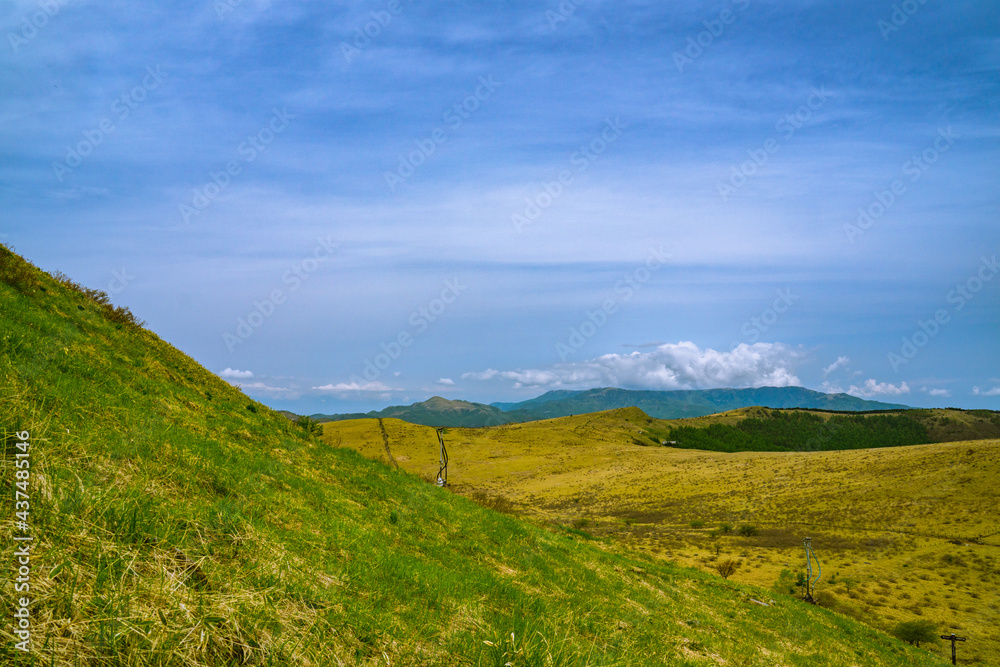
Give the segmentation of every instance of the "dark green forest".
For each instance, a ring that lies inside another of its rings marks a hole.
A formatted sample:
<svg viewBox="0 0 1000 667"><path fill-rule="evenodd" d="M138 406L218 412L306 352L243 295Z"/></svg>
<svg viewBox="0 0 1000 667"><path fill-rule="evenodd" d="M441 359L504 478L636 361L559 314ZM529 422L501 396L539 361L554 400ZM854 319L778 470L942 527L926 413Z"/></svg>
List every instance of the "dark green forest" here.
<svg viewBox="0 0 1000 667"><path fill-rule="evenodd" d="M826 451L915 445L933 442L924 425L905 415L878 415L862 416L834 415L827 420L817 415L804 412L785 412L773 410L766 419L750 418L733 425L713 424L703 428L687 426L674 427L666 432L651 434L662 441L675 441L674 447L725 452L756 451Z"/></svg>

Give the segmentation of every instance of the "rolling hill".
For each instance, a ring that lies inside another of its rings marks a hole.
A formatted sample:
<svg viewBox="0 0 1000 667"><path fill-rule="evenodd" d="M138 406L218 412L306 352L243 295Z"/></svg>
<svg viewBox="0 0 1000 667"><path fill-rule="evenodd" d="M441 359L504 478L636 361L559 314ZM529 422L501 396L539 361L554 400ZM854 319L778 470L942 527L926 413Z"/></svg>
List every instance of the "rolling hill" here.
<svg viewBox="0 0 1000 667"><path fill-rule="evenodd" d="M486 429L446 429L450 479L457 493L547 522L627 553L637 551L714 572L717 565L732 560L740 566L731 579L787 592L801 592L795 582L803 571L803 538L811 537L824 572L816 591L821 604L883 630L917 619L929 620L945 634L953 630L969 637L961 664L991 665L1000 648L993 629L1000 625L1000 521L995 509L1000 503L1000 439L843 451L719 453L653 445L647 434L672 422L654 420L633 407L611 411ZM384 426L392 456L403 469L431 478L437 470L438 447L434 429L386 419ZM387 456L382 434L374 419L325 424L323 438L379 460ZM759 415L761 407L700 419L721 424ZM949 647L943 642L929 647L945 658Z"/></svg>
<svg viewBox="0 0 1000 667"><path fill-rule="evenodd" d="M32 537L24 591L15 596L11 577L4 582L5 618L13 619L15 599L26 598L30 639L13 635L10 622L0 626L0 660L6 664L171 666L236 665L688 665L941 665L941 660L845 617L758 588L586 540L572 532L491 511L409 473L365 458L350 448L319 441L280 414L248 398L107 302L106 296L49 276L0 246L0 433L4 441L1 538L10 546L16 537ZM30 497L30 508L14 521L15 489Z"/></svg>

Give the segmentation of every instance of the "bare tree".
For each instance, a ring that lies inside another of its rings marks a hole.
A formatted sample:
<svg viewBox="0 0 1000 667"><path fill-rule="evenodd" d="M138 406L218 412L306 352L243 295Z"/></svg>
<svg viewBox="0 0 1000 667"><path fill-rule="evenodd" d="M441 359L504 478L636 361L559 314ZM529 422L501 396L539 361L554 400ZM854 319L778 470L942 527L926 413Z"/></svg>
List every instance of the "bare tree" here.
<svg viewBox="0 0 1000 667"><path fill-rule="evenodd" d="M735 573L740 568L740 562L730 559L726 559L728 560L716 562L715 568L720 575L725 579L727 579Z"/></svg>

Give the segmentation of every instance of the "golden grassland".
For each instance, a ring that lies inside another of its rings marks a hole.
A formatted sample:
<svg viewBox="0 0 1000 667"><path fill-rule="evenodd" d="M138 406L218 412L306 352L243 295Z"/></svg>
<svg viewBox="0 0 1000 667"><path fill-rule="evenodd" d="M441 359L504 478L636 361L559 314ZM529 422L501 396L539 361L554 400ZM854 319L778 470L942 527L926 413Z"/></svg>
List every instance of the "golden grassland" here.
<svg viewBox="0 0 1000 667"><path fill-rule="evenodd" d="M1000 615L1000 440L982 440L896 448L825 452L721 453L640 445L647 430L692 421L734 423L760 409L748 408L717 416L670 422L651 419L636 408L483 429L445 429L453 491L501 507L509 503L515 510L605 541L608 549L637 550L714 572L717 562L733 559L740 564L733 581L796 591L795 576L806 568L802 540L809 535L823 569L815 594L821 604L885 631L906 620L930 619L946 634L953 631L970 639L960 647L962 664L998 664ZM396 464L429 479L437 472L438 442L433 429L386 418L383 423ZM377 420L326 423L324 441L351 448L371 458L389 461ZM928 647L943 658L951 652L943 640ZM740 526L754 526L757 535L739 535Z"/></svg>

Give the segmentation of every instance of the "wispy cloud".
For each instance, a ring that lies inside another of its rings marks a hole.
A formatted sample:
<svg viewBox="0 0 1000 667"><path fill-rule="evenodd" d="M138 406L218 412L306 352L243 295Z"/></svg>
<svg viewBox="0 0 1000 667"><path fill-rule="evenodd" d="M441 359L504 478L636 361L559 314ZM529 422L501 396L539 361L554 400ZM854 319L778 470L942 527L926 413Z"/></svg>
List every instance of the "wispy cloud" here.
<svg viewBox="0 0 1000 667"><path fill-rule="evenodd" d="M245 371L234 369L228 367L218 374L221 378L229 380L242 380L254 378L254 373L250 371Z"/></svg>
<svg viewBox="0 0 1000 667"><path fill-rule="evenodd" d="M343 394L353 392L386 392L391 391L391 388L384 384L376 381L370 382L363 382L353 381L346 383L329 384L321 386L313 387L314 390L326 393Z"/></svg>
<svg viewBox="0 0 1000 667"><path fill-rule="evenodd" d="M940 388L934 388L922 387L921 392L925 393L930 396L935 397L951 397L952 393L948 390Z"/></svg>
<svg viewBox="0 0 1000 667"><path fill-rule="evenodd" d="M823 374L824 378L828 377L833 372L841 368L845 367L850 363L850 359L845 356L839 356L835 362L823 369Z"/></svg>
<svg viewBox="0 0 1000 667"><path fill-rule="evenodd" d="M996 387L986 390L981 390L978 386L973 388L972 394L975 396L991 397L1000 396L1000 386Z"/></svg>
<svg viewBox="0 0 1000 667"><path fill-rule="evenodd" d="M269 385L264 382L257 381L252 383L239 385L242 390L247 393L261 395L274 398L296 398L300 396L300 392L292 388Z"/></svg>

